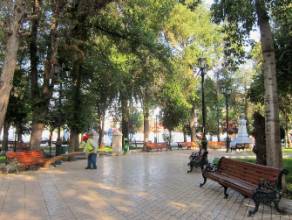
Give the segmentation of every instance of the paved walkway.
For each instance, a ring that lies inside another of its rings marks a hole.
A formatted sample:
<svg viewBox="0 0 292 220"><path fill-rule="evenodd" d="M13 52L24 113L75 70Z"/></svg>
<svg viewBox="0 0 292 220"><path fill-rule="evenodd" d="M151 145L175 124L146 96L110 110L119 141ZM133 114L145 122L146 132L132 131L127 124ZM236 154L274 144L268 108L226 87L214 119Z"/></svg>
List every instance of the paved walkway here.
<svg viewBox="0 0 292 220"><path fill-rule="evenodd" d="M202 188L197 187L202 180L200 173L197 171L190 174L186 174L189 151L173 151L171 152L137 153L131 155L115 157L101 157L98 161L98 170L84 170L85 161L67 162L57 168L52 168L45 170L24 172L18 175L0 175L0 220L34 220L38 219L67 220L75 219L86 220L94 219L99 220L107 219L112 220L156 219L160 220L167 219L196 219L200 220L221 219L251 219L292 219L292 216L284 215L280 216L275 210L265 206L261 206L259 212L252 218L247 218L247 210L254 206L249 199L245 199L235 191L230 190L230 196L228 200L223 199L223 190L217 183L210 181ZM210 157L225 153L211 152Z"/></svg>

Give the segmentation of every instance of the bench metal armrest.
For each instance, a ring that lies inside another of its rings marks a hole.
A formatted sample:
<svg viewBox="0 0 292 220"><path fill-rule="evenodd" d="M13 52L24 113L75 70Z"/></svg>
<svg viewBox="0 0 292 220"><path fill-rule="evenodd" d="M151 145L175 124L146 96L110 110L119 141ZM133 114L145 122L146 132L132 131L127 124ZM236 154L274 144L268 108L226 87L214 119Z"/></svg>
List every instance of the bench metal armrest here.
<svg viewBox="0 0 292 220"><path fill-rule="evenodd" d="M289 173L287 169L283 169L280 173L278 177L276 185L278 189L278 190L282 190L282 179L283 175L288 175L288 173Z"/></svg>
<svg viewBox="0 0 292 220"><path fill-rule="evenodd" d="M257 192L268 193L269 193L273 192L278 191L276 185L271 182L270 181L265 179L266 180L262 180L258 185L256 189Z"/></svg>
<svg viewBox="0 0 292 220"><path fill-rule="evenodd" d="M217 166L213 164L208 162L209 163L205 164L202 170L203 173L210 172L216 172L217 170Z"/></svg>

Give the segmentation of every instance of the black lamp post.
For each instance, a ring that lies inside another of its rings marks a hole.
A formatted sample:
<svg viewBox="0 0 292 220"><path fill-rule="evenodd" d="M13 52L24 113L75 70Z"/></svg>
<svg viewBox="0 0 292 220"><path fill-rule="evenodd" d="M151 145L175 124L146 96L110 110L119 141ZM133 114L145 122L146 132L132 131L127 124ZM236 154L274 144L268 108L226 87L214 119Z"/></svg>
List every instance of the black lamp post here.
<svg viewBox="0 0 292 220"><path fill-rule="evenodd" d="M222 88L222 92L225 98L226 112L226 152L228 152L230 148L230 139L228 134L229 126L229 106L228 99L231 93L231 89L229 88Z"/></svg>
<svg viewBox="0 0 292 220"><path fill-rule="evenodd" d="M202 149L207 150L207 146L206 131L206 110L205 103L204 88L204 84L205 70L207 67L206 58L199 58L198 61L199 66L200 70L201 80L201 92L202 98L201 96L202 104L202 139L201 143L202 145Z"/></svg>
<svg viewBox="0 0 292 220"><path fill-rule="evenodd" d="M158 124L158 115L155 115L155 143L158 143L158 127L157 122Z"/></svg>

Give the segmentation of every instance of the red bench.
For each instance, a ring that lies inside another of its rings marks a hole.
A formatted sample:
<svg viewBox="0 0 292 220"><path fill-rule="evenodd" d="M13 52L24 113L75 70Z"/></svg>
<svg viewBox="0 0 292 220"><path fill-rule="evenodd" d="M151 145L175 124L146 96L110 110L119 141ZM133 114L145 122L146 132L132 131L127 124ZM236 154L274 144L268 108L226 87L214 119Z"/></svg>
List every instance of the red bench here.
<svg viewBox="0 0 292 220"><path fill-rule="evenodd" d="M32 151L28 151L12 152L8 152L7 151L6 156L8 160L16 159L20 165L21 164L23 167L27 168L33 166L40 166L44 164L46 160L44 157L43 153L41 151L33 150Z"/></svg>
<svg viewBox="0 0 292 220"><path fill-rule="evenodd" d="M217 141L208 141L208 148L211 149L222 149L226 148L226 142L220 141L221 142Z"/></svg>
<svg viewBox="0 0 292 220"><path fill-rule="evenodd" d="M168 143L166 142L158 143L146 142L145 145L147 151L153 150L157 150L168 149Z"/></svg>
<svg viewBox="0 0 292 220"><path fill-rule="evenodd" d="M178 146L178 148L182 148L191 149L199 147L197 146L199 145L194 142L177 142Z"/></svg>

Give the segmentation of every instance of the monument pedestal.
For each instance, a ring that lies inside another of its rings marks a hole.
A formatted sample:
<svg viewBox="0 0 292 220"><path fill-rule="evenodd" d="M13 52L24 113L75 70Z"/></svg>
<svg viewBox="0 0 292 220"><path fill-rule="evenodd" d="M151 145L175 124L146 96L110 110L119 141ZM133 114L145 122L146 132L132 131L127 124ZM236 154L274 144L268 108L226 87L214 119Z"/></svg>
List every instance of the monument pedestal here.
<svg viewBox="0 0 292 220"><path fill-rule="evenodd" d="M119 155L123 153L122 148L122 136L123 136L121 132L117 130L113 132L112 137L112 151L113 155Z"/></svg>

